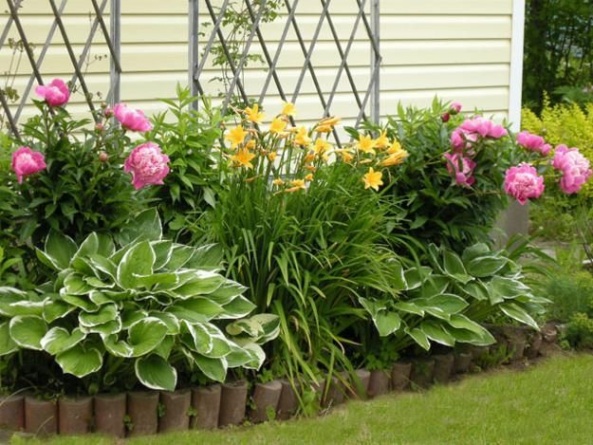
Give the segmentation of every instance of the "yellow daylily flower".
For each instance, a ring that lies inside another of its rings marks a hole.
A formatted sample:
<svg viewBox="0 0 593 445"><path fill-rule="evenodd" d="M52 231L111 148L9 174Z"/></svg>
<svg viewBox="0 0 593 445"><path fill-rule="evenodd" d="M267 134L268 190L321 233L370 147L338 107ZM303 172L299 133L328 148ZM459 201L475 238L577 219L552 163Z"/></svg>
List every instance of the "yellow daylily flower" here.
<svg viewBox="0 0 593 445"><path fill-rule="evenodd" d="M312 173L308 173L310 174L307 174L304 178L305 181L312 181L314 177Z"/></svg>
<svg viewBox="0 0 593 445"><path fill-rule="evenodd" d="M375 150L374 150L376 143L374 139L369 136L361 135L360 135L356 145L356 147L358 150L367 154L375 154Z"/></svg>
<svg viewBox="0 0 593 445"><path fill-rule="evenodd" d="M343 162L347 163L351 163L353 161L354 157L354 156L349 150L345 149L339 149L341 150L336 150L336 151L340 156Z"/></svg>
<svg viewBox="0 0 593 445"><path fill-rule="evenodd" d="M283 132L284 132L285 128L286 128L287 124L286 120L281 117L278 117L273 120L270 125L269 131L273 134L279 134Z"/></svg>
<svg viewBox="0 0 593 445"><path fill-rule="evenodd" d="M244 129L241 125L240 125L231 129L225 138L227 140L231 143L231 147L234 148L243 143L248 133Z"/></svg>
<svg viewBox="0 0 593 445"><path fill-rule="evenodd" d="M327 157L327 151L331 150L332 145L328 142L322 138L318 138L315 142L313 149L316 155L320 157Z"/></svg>
<svg viewBox="0 0 593 445"><path fill-rule="evenodd" d="M386 134L386 131L383 131L379 137L375 140L375 148L379 149L383 149L389 147L390 143L389 139Z"/></svg>
<svg viewBox="0 0 593 445"><path fill-rule="evenodd" d="M308 131L306 127L302 126L297 129L296 135L294 141L294 143L300 146L307 146L311 143L311 139L308 135Z"/></svg>
<svg viewBox="0 0 593 445"><path fill-rule="evenodd" d="M269 160L273 162L276 158L277 156L277 152L269 152L267 156Z"/></svg>
<svg viewBox="0 0 593 445"><path fill-rule="evenodd" d="M259 111L259 105L254 103L253 107L247 107L244 109L244 113L247 119L252 122L256 124L261 124L265 116L264 113Z"/></svg>
<svg viewBox="0 0 593 445"><path fill-rule="evenodd" d="M238 152L230 158L231 162L238 165L249 169L253 168L253 163L252 165L251 160L255 158L256 155L248 151L248 150L244 148L237 151Z"/></svg>
<svg viewBox="0 0 593 445"><path fill-rule="evenodd" d="M402 150L401 144L396 140L395 140L387 151L389 154L395 153L401 150Z"/></svg>
<svg viewBox="0 0 593 445"><path fill-rule="evenodd" d="M392 166L401 164L408 156L408 152L400 147L400 149L389 154L389 156L382 161L380 165L385 166Z"/></svg>
<svg viewBox="0 0 593 445"><path fill-rule="evenodd" d="M363 176L363 180L365 185L365 189L372 188L378 192L379 186L383 185L382 176L382 172L375 172L371 166L368 172Z"/></svg>
<svg viewBox="0 0 593 445"><path fill-rule="evenodd" d="M286 116L295 116L296 112L296 109L294 104L289 102L285 102L281 113L282 114Z"/></svg>
<svg viewBox="0 0 593 445"><path fill-rule="evenodd" d="M332 131L334 126L338 124L340 120L340 118L335 117L331 116L333 117L328 117L323 119L318 122L314 130L315 131L319 133L328 133Z"/></svg>
<svg viewBox="0 0 593 445"><path fill-rule="evenodd" d="M284 180L280 179L282 178L277 178L272 181L273 185L280 186L284 184Z"/></svg>
<svg viewBox="0 0 593 445"><path fill-rule="evenodd" d="M290 181L291 188L286 189L286 192L294 192L302 189L305 190L306 188L305 181L301 179L296 179L298 180L294 180Z"/></svg>

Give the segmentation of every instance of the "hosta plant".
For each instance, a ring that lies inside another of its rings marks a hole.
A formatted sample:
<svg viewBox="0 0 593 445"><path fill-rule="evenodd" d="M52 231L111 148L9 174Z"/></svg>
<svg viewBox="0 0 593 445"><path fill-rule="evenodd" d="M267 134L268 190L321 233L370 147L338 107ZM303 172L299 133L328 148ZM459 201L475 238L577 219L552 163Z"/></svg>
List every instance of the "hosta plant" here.
<svg viewBox="0 0 593 445"><path fill-rule="evenodd" d="M228 369L238 367L259 368L265 357L260 344L273 338L277 332L278 322L276 317L264 313L246 319L255 306L243 297L245 287L219 274L220 252L213 246L186 246L162 238L160 222L155 212L145 212L136 220L136 231L121 233L120 240L128 240L121 249L108 235L92 233L78 245L69 237L54 231L49 233L43 249L37 251L39 259L55 272L55 280L42 286L34 293L25 293L13 288L3 288L0 293L0 310L3 320L0 326L0 353L4 356L23 350L32 350L52 357L65 373L81 378L90 377L101 390L121 381L135 381L129 374L133 373L137 383L152 389L173 390L177 385L178 373L188 376L199 374L214 381L224 381Z"/></svg>

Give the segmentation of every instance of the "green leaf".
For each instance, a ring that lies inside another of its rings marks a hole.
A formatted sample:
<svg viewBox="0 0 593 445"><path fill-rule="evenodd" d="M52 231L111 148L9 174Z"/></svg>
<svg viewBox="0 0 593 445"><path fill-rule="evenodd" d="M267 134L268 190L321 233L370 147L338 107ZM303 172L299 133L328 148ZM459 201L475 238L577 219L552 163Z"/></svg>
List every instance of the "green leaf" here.
<svg viewBox="0 0 593 445"><path fill-rule="evenodd" d="M175 293L181 298L190 298L190 297L207 295L213 292L221 286L226 280L223 276L217 273L203 270L196 270L195 275L192 279L173 289Z"/></svg>
<svg viewBox="0 0 593 445"><path fill-rule="evenodd" d="M486 277L493 276L507 264L508 259L503 257L489 256L481 256L473 259L467 263L466 262L466 267L469 274L476 277Z"/></svg>
<svg viewBox="0 0 593 445"><path fill-rule="evenodd" d="M51 262L56 270L67 269L71 260L78 249L77 245L71 238L51 229L45 241L44 248L44 252L46 256Z"/></svg>
<svg viewBox="0 0 593 445"><path fill-rule="evenodd" d="M105 336L121 332L122 328L122 324L119 317L112 321L102 324L92 326L88 327L84 326L81 326L81 330L86 333L96 333L102 335L100 336Z"/></svg>
<svg viewBox="0 0 593 445"><path fill-rule="evenodd" d="M412 290L420 287L430 275L433 269L425 266L420 266L409 269L405 271L405 280L407 284L407 290Z"/></svg>
<svg viewBox="0 0 593 445"><path fill-rule="evenodd" d="M244 317L250 314L256 307L253 303L246 298L242 296L238 296L228 303L223 306L224 312L220 314L217 318L222 319L236 319Z"/></svg>
<svg viewBox="0 0 593 445"><path fill-rule="evenodd" d="M420 328L428 338L438 343L442 344L446 346L454 346L455 342L455 338L448 332L446 330L440 323L433 320L425 320L420 324Z"/></svg>
<svg viewBox="0 0 593 445"><path fill-rule="evenodd" d="M78 317L80 325L86 327L91 327L104 324L116 320L119 316L117 306L114 304L107 304L100 307L97 311L93 312L81 312Z"/></svg>
<svg viewBox="0 0 593 445"><path fill-rule="evenodd" d="M115 246L111 238L107 235L93 232L82 242L74 256L75 258L84 257L89 257L97 255L97 254L103 257L109 257L115 252Z"/></svg>
<svg viewBox="0 0 593 445"><path fill-rule="evenodd" d="M10 320L9 327L9 332L11 337L16 344L25 349L42 350L41 340L47 332L48 327L44 320L40 317L32 316L16 316Z"/></svg>
<svg viewBox="0 0 593 445"><path fill-rule="evenodd" d="M227 363L225 358L213 358L205 357L201 355L197 354L193 354L194 361L197 366L204 374L204 375L213 380L219 382L224 382L226 378L227 368Z"/></svg>
<svg viewBox="0 0 593 445"><path fill-rule="evenodd" d="M503 313L510 317L539 331L539 327L536 321L522 308L514 303L506 302L500 304L499 307Z"/></svg>
<svg viewBox="0 0 593 445"><path fill-rule="evenodd" d="M103 362L101 353L97 349L93 348L86 349L82 344L79 344L61 353L56 356L56 361L65 373L68 373L80 378L84 377L101 369Z"/></svg>
<svg viewBox="0 0 593 445"><path fill-rule="evenodd" d="M134 367L136 376L141 383L148 388L155 390L174 391L177 383L177 370L172 366L162 357L156 354L152 354L148 356L139 358L135 362Z"/></svg>
<svg viewBox="0 0 593 445"><path fill-rule="evenodd" d="M483 282L479 281L474 281L467 284L461 287L464 292L479 301L484 301L489 300L489 290Z"/></svg>
<svg viewBox="0 0 593 445"><path fill-rule="evenodd" d="M453 278L463 283L467 283L473 279L467 272L461 259L458 255L453 252L449 250L445 250L443 254L443 269L444 273Z"/></svg>
<svg viewBox="0 0 593 445"><path fill-rule="evenodd" d="M3 356L9 354L18 350L18 346L12 339L9 330L9 322L7 321L0 324L0 356Z"/></svg>
<svg viewBox="0 0 593 445"><path fill-rule="evenodd" d="M41 340L40 343L43 349L52 355L56 355L73 347L82 341L87 336L79 328L75 328L71 334L67 329L57 326L50 329Z"/></svg>
<svg viewBox="0 0 593 445"><path fill-rule="evenodd" d="M403 312L417 315L423 317L425 313L422 308L415 304L414 299L409 301L400 301L394 304L395 308Z"/></svg>
<svg viewBox="0 0 593 445"><path fill-rule="evenodd" d="M414 328L410 330L407 333L416 343L424 349L428 351L430 348L430 342L428 338L424 332L418 328Z"/></svg>
<svg viewBox="0 0 593 445"><path fill-rule="evenodd" d="M64 278L63 288L59 291L70 295L84 295L94 289L93 287L86 282L80 274L76 273L71 273Z"/></svg>
<svg viewBox="0 0 593 445"><path fill-rule="evenodd" d="M126 342L122 340L119 340L119 336L116 334L107 334L102 337L105 348L109 353L117 357L129 358L133 355L132 347Z"/></svg>
<svg viewBox="0 0 593 445"><path fill-rule="evenodd" d="M152 311L147 314L151 317L157 318L164 323L167 327L167 335L176 335L180 333L181 325L179 319L173 314L165 312Z"/></svg>
<svg viewBox="0 0 593 445"><path fill-rule="evenodd" d="M163 340L167 334L168 330L167 326L160 319L153 317L147 317L133 324L128 331L128 342L132 349L134 358L145 355L155 349Z"/></svg>
<svg viewBox="0 0 593 445"><path fill-rule="evenodd" d="M455 314L462 311L464 309L469 305L466 300L459 296L458 295L445 293L440 295L435 296L428 299L416 299L415 303L424 309L428 312L432 309L436 309L443 312L448 315Z"/></svg>
<svg viewBox="0 0 593 445"><path fill-rule="evenodd" d="M208 295L209 298L219 304L223 305L227 304L245 292L247 288L239 283L227 279L220 287Z"/></svg>
<svg viewBox="0 0 593 445"><path fill-rule="evenodd" d="M400 328L402 320L398 314L394 312L383 311L377 314L375 321L376 326L380 336L384 337L389 335L395 332Z"/></svg>
<svg viewBox="0 0 593 445"><path fill-rule="evenodd" d="M125 253L117 267L116 278L121 287L125 289L135 289L138 284L137 276L147 276L153 274L153 267L156 257L153 249L148 241L141 241L133 246Z"/></svg>
<svg viewBox="0 0 593 445"><path fill-rule="evenodd" d="M485 243L477 243L465 249L462 254L462 259L465 265L466 264L474 259L478 257L487 256L492 254L490 247Z"/></svg>
<svg viewBox="0 0 593 445"><path fill-rule="evenodd" d="M59 296L64 302L70 305L81 309L86 312L94 312L98 310L99 306L92 301L86 296L81 296L64 294Z"/></svg>
<svg viewBox="0 0 593 445"><path fill-rule="evenodd" d="M47 302L43 307L43 318L46 322L50 323L60 318L64 317L76 309L73 306L64 301L58 300L52 300Z"/></svg>
<svg viewBox="0 0 593 445"><path fill-rule="evenodd" d="M128 226L124 228L118 236L117 239L120 245L125 245L142 240L147 241L159 241L162 237L162 227L158 211L154 208L150 208L138 214Z"/></svg>
<svg viewBox="0 0 593 445"><path fill-rule="evenodd" d="M208 330L203 323L192 323L185 321L182 322L183 332L189 333L191 338L191 344L187 344L189 342L185 342L189 348L194 351L200 354L209 354L213 347L213 339Z"/></svg>

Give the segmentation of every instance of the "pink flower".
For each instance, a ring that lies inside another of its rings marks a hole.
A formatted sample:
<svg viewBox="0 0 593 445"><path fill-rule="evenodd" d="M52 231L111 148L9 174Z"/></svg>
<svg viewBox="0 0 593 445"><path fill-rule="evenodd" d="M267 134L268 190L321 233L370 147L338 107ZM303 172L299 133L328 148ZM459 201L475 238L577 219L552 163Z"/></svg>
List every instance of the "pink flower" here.
<svg viewBox="0 0 593 445"><path fill-rule="evenodd" d="M135 189L139 189L147 185L163 184L163 180L169 172L169 168L167 164L169 161L169 157L161 153L161 149L156 143L148 142L134 148L124 163L124 171L132 174L132 183Z"/></svg>
<svg viewBox="0 0 593 445"><path fill-rule="evenodd" d="M544 156L545 156L549 153L551 149L550 145L545 143L543 137L530 133L526 131L523 131L516 135L516 140L518 144L529 150L538 152Z"/></svg>
<svg viewBox="0 0 593 445"><path fill-rule="evenodd" d="M54 107L58 107L66 104L70 97L70 92L67 85L63 80L59 79L54 79L47 85L40 85L35 88L35 93L44 99L49 106Z"/></svg>
<svg viewBox="0 0 593 445"><path fill-rule="evenodd" d="M462 109L462 105L458 102L452 102L450 105L449 109L449 113L453 115L454 115L458 114L461 110Z"/></svg>
<svg viewBox="0 0 593 445"><path fill-rule="evenodd" d="M451 144L453 151L461 153L465 150L471 150L473 144L477 141L478 137L477 133L469 133L464 131L460 128L456 128L452 133L450 139Z"/></svg>
<svg viewBox="0 0 593 445"><path fill-rule="evenodd" d="M542 194L544 190L544 178L538 175L537 170L531 165L526 163L522 163L517 166L512 167L507 170L505 174L504 187L505 192L516 199L522 205L526 204L529 199L539 198Z"/></svg>
<svg viewBox="0 0 593 445"><path fill-rule="evenodd" d="M459 185L469 187L475 182L475 178L472 175L476 164L473 160L458 153L445 153L444 156L447 162L447 169L450 174L454 175L456 183Z"/></svg>
<svg viewBox="0 0 593 445"><path fill-rule="evenodd" d="M152 126L148 119L141 110L132 109L121 103L119 103L114 106L113 111L114 115L124 128L131 131L144 132L152 130Z"/></svg>
<svg viewBox="0 0 593 445"><path fill-rule="evenodd" d="M560 145L556 147L554 156L552 160L552 166L556 169L562 171L562 177L559 184L564 193L569 194L577 193L591 176L593 172L590 168L590 162L581 154L577 148L569 148L565 145Z"/></svg>
<svg viewBox="0 0 593 445"><path fill-rule="evenodd" d="M483 137L488 137L498 139L508 134L504 127L493 122L481 116L477 116L470 119L466 119L459 127L461 130L467 133L476 133Z"/></svg>
<svg viewBox="0 0 593 445"><path fill-rule="evenodd" d="M45 161L44 156L42 153L35 151L28 147L22 146L15 151L12 156L12 169L16 174L18 183L22 183L24 177L39 172L47 167Z"/></svg>

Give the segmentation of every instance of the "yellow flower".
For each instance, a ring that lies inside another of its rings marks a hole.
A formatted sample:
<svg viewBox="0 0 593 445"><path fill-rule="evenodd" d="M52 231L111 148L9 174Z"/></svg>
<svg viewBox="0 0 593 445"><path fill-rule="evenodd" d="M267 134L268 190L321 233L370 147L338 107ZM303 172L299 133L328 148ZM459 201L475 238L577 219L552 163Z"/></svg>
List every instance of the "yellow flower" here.
<svg viewBox="0 0 593 445"><path fill-rule="evenodd" d="M256 143L254 139L251 139L245 144L245 148L251 150L255 149Z"/></svg>
<svg viewBox="0 0 593 445"><path fill-rule="evenodd" d="M269 131L274 134L278 134L282 133L285 129L287 125L287 123L282 117L278 117L273 120L270 125Z"/></svg>
<svg viewBox="0 0 593 445"><path fill-rule="evenodd" d="M269 152L267 156L270 161L274 161L276 158L277 157L277 153L275 152Z"/></svg>
<svg viewBox="0 0 593 445"><path fill-rule="evenodd" d="M297 129L297 132L294 140L295 144L296 144L300 146L307 146L311 143L311 139L308 135L307 127L302 126Z"/></svg>
<svg viewBox="0 0 593 445"><path fill-rule="evenodd" d="M349 150L345 149L339 149L341 150L336 150L341 157L342 161L346 163L350 163L353 161L354 157L352 153Z"/></svg>
<svg viewBox="0 0 593 445"><path fill-rule="evenodd" d="M363 180L365 185L365 189L372 188L378 192L379 186L383 185L382 176L382 172L375 172L371 166L368 172L363 176Z"/></svg>
<svg viewBox="0 0 593 445"><path fill-rule="evenodd" d="M402 148L399 142L396 139L396 142L395 140L387 151L389 154L395 153L401 150L402 150Z"/></svg>
<svg viewBox="0 0 593 445"><path fill-rule="evenodd" d="M319 133L328 133L332 131L334 126L340 121L340 118L334 117L328 117L319 121L316 126L314 130Z"/></svg>
<svg viewBox="0 0 593 445"><path fill-rule="evenodd" d="M375 152L374 148L376 143L370 136L368 136L360 135L356 147L358 150L368 154L374 154Z"/></svg>
<svg viewBox="0 0 593 445"><path fill-rule="evenodd" d="M282 110L281 114L288 116L294 116L296 113L295 105L294 104L289 102L285 102Z"/></svg>
<svg viewBox="0 0 593 445"><path fill-rule="evenodd" d="M247 107L244 109L244 113L248 120L256 124L261 124L264 118L264 113L259 111L259 105L254 103L253 107Z"/></svg>
<svg viewBox="0 0 593 445"><path fill-rule="evenodd" d="M225 139L231 142L231 147L234 148L243 142L248 133L245 131L241 125L239 125L230 130Z"/></svg>
<svg viewBox="0 0 593 445"><path fill-rule="evenodd" d="M238 165L249 169L254 167L250 160L255 159L255 154L251 153L246 149L244 148L239 150L235 155L231 156L230 160L234 163Z"/></svg>
<svg viewBox="0 0 593 445"><path fill-rule="evenodd" d="M386 131L383 131L379 137L375 140L375 147L379 149L383 149L388 147L390 143L389 139L386 135Z"/></svg>
<svg viewBox="0 0 593 445"><path fill-rule="evenodd" d="M312 173L310 173L306 175L304 179L306 181L312 181L314 177Z"/></svg>
<svg viewBox="0 0 593 445"><path fill-rule="evenodd" d="M400 149L391 153L388 157L384 159L381 163L382 166L389 166L398 165L402 163L407 158L408 154L408 152L400 148Z"/></svg>
<svg viewBox="0 0 593 445"><path fill-rule="evenodd" d="M315 142L313 149L315 153L317 156L326 158L327 156L326 152L330 150L332 146L330 143L325 140L321 138L317 138Z"/></svg>
<svg viewBox="0 0 593 445"><path fill-rule="evenodd" d="M280 186L284 184L284 182L281 178L277 178L272 181L273 185Z"/></svg>
<svg viewBox="0 0 593 445"><path fill-rule="evenodd" d="M310 163L314 161L315 159L315 154L313 153L309 153L303 158L303 162L306 163Z"/></svg>
<svg viewBox="0 0 593 445"><path fill-rule="evenodd" d="M291 187L287 189L286 188L286 192L294 192L302 189L306 189L305 181L301 179L296 179L298 180L292 180L290 183Z"/></svg>

